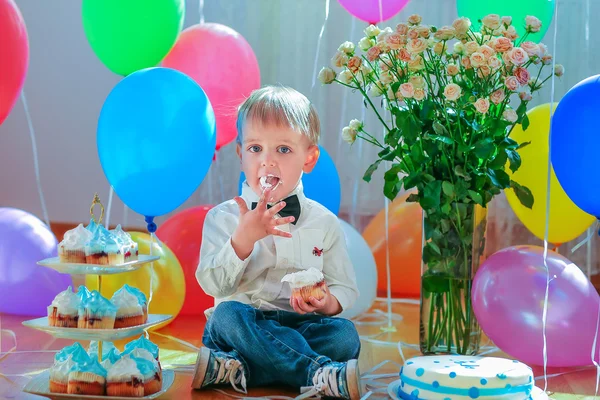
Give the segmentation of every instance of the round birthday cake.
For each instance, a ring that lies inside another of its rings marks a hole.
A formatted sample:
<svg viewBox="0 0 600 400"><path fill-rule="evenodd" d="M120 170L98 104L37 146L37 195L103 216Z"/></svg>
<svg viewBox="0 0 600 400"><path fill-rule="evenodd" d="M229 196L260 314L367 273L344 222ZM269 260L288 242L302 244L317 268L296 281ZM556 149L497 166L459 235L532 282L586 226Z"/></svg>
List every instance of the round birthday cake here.
<svg viewBox="0 0 600 400"><path fill-rule="evenodd" d="M400 385L398 391L399 398L414 400L455 400L484 398L488 399L519 400L536 398L537 391L533 381L533 373L530 367L516 360L490 357L464 356L425 356L409 359L402 368L400 372Z"/></svg>

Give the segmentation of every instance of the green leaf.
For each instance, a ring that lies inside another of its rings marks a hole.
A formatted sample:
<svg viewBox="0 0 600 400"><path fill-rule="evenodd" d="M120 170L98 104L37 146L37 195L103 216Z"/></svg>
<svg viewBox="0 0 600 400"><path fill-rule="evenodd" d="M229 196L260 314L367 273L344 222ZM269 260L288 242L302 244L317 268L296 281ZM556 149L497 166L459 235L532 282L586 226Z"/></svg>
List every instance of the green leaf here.
<svg viewBox="0 0 600 400"><path fill-rule="evenodd" d="M423 103L420 113L420 119L425 121L430 120L431 120L434 114L435 108L435 104L432 100L428 99L426 99Z"/></svg>
<svg viewBox="0 0 600 400"><path fill-rule="evenodd" d="M447 204L442 205L440 209L443 214L448 215L450 213L451 209L451 208L450 204L446 203Z"/></svg>
<svg viewBox="0 0 600 400"><path fill-rule="evenodd" d="M377 161L370 165L365 173L363 177L363 180L367 182L370 182L373 174L377 169L382 160L377 160Z"/></svg>
<svg viewBox="0 0 600 400"><path fill-rule="evenodd" d="M496 169L503 169L505 166L508 159L507 151L500 151L498 152L493 160L487 164L489 168Z"/></svg>
<svg viewBox="0 0 600 400"><path fill-rule="evenodd" d="M510 178L507 173L503 170L496 170L488 169L487 174L494 185L502 189L508 188L510 185Z"/></svg>
<svg viewBox="0 0 600 400"><path fill-rule="evenodd" d="M401 165L396 163L384 174L384 178L385 182L384 187L384 192L385 196L391 200L395 199L402 187L402 181L399 176L399 172L401 172Z"/></svg>
<svg viewBox="0 0 600 400"><path fill-rule="evenodd" d="M418 184L422 177L422 172L418 171L419 172L412 173L407 176L403 179L404 183L404 187L407 191L408 190L414 187Z"/></svg>
<svg viewBox="0 0 600 400"><path fill-rule="evenodd" d="M442 233L445 233L449 231L451 227L451 223L450 220L446 219L442 219L440 222L441 229Z"/></svg>
<svg viewBox="0 0 600 400"><path fill-rule="evenodd" d="M508 158L510 162L510 169L513 173L517 171L521 165L521 158L518 152L514 150L506 150L506 153Z"/></svg>
<svg viewBox="0 0 600 400"><path fill-rule="evenodd" d="M426 134L425 137L426 139L430 139L435 141L439 141L444 143L447 144L453 144L454 142L454 140L449 137L445 136L435 135L430 134Z"/></svg>
<svg viewBox="0 0 600 400"><path fill-rule="evenodd" d="M407 197L406 202L419 202L419 196L417 194L413 193Z"/></svg>
<svg viewBox="0 0 600 400"><path fill-rule="evenodd" d="M496 146L491 138L488 138L476 143L474 151L475 155L479 158L485 160L489 158L493 155L496 150Z"/></svg>
<svg viewBox="0 0 600 400"><path fill-rule="evenodd" d="M524 114L522 121L522 125L523 131L527 130L528 126L529 128L530 122L527 114Z"/></svg>
<svg viewBox="0 0 600 400"><path fill-rule="evenodd" d="M392 161L394 160L396 156L394 152L390 147L386 147L386 148L379 152L378 155L381 159L388 161Z"/></svg>
<svg viewBox="0 0 600 400"><path fill-rule="evenodd" d="M437 121L434 121L432 125L434 130L435 131L437 135L445 136L449 136L449 133L447 129L441 124Z"/></svg>
<svg viewBox="0 0 600 400"><path fill-rule="evenodd" d="M417 143L411 147L410 153L410 157L413 162L413 163L417 164L417 165L422 163L426 158L422 151L421 150L419 144Z"/></svg>
<svg viewBox="0 0 600 400"><path fill-rule="evenodd" d="M521 149L529 145L530 143L531 145L531 141L527 142L524 142L520 144L517 148L518 149L516 150Z"/></svg>
<svg viewBox="0 0 600 400"><path fill-rule="evenodd" d="M455 194L454 186L451 182L445 181L443 181L442 184L442 189L445 195L451 198L455 196L456 192Z"/></svg>
<svg viewBox="0 0 600 400"><path fill-rule="evenodd" d="M449 292L450 288L450 277L446 274L431 274L427 273L422 279L423 287L424 292L429 293L444 293Z"/></svg>
<svg viewBox="0 0 600 400"><path fill-rule="evenodd" d="M423 195L420 201L421 206L424 210L431 209L437 209L440 205L440 201L442 185L443 184L439 181L428 182L423 191Z"/></svg>
<svg viewBox="0 0 600 400"><path fill-rule="evenodd" d="M483 199L481 195L479 193L472 190L468 190L469 195L474 202L480 205L483 205Z"/></svg>
<svg viewBox="0 0 600 400"><path fill-rule="evenodd" d="M517 149L519 146L519 144L514 140L512 138L506 137L503 142L502 145L502 147L509 149Z"/></svg>
<svg viewBox="0 0 600 400"><path fill-rule="evenodd" d="M533 195L530 190L526 187L521 185L514 181L510 181L510 186L514 191L517 197L522 205L530 209L532 208L534 203L534 199Z"/></svg>
<svg viewBox="0 0 600 400"><path fill-rule="evenodd" d="M466 173L461 165L456 165L454 169L454 171L455 175L469 181L471 180L471 177Z"/></svg>

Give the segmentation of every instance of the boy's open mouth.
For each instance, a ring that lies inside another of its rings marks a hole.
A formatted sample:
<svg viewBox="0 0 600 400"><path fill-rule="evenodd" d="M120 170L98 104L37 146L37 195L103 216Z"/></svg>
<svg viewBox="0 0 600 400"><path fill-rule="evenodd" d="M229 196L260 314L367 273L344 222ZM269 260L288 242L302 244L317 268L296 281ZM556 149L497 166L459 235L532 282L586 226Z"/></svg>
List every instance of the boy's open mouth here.
<svg viewBox="0 0 600 400"><path fill-rule="evenodd" d="M280 183L281 181L279 177L271 174L269 174L265 176L261 176L259 181L260 185L263 190L263 191L268 188L271 188L271 190L275 190Z"/></svg>

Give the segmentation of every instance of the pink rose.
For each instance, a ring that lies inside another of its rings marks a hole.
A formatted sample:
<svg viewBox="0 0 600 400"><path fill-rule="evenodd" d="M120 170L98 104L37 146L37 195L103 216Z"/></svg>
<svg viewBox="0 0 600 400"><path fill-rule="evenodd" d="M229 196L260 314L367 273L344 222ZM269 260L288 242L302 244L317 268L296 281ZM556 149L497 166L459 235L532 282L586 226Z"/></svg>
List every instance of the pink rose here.
<svg viewBox="0 0 600 400"><path fill-rule="evenodd" d="M529 32L535 33L540 31L542 23L539 19L533 16L527 16L525 20L526 22L526 30Z"/></svg>
<svg viewBox="0 0 600 400"><path fill-rule="evenodd" d="M417 71L421 70L425 68L424 60L423 59L420 55L416 55L412 60L408 62L407 67L408 65L409 70L413 71Z"/></svg>
<svg viewBox="0 0 600 400"><path fill-rule="evenodd" d="M487 59L495 55L495 50L493 50L490 46L486 45L483 45L479 47L478 52L484 55L485 58Z"/></svg>
<svg viewBox="0 0 600 400"><path fill-rule="evenodd" d="M494 30L500 27L501 22L500 17L498 14L489 14L482 19L482 22L484 26L492 30Z"/></svg>
<svg viewBox="0 0 600 400"><path fill-rule="evenodd" d="M532 95L526 92L520 92L519 94L519 98L523 101L531 101L532 99Z"/></svg>
<svg viewBox="0 0 600 400"><path fill-rule="evenodd" d="M419 35L420 37L425 38L429 38L431 32L429 27L425 26L419 26L414 29L419 33Z"/></svg>
<svg viewBox="0 0 600 400"><path fill-rule="evenodd" d="M483 78L488 76L491 74L491 70L487 65L483 65L477 69L477 73L479 78Z"/></svg>
<svg viewBox="0 0 600 400"><path fill-rule="evenodd" d="M394 75L392 75L392 73L388 71L387 71L380 74L380 81L385 85L387 85L393 82L395 79Z"/></svg>
<svg viewBox="0 0 600 400"><path fill-rule="evenodd" d="M548 49L546 45L542 43L539 43L538 46L540 50L540 56L542 57L548 54Z"/></svg>
<svg viewBox="0 0 600 400"><path fill-rule="evenodd" d="M498 70L501 66L502 64L500 60L495 56L488 58L488 65L493 71Z"/></svg>
<svg viewBox="0 0 600 400"><path fill-rule="evenodd" d="M510 52L505 52L503 53L502 54L502 59L507 67L511 67L513 65L512 62L510 55Z"/></svg>
<svg viewBox="0 0 600 400"><path fill-rule="evenodd" d="M536 43L529 41L522 43L520 47L527 53L529 57L540 57L540 48Z"/></svg>
<svg viewBox="0 0 600 400"><path fill-rule="evenodd" d="M415 100L420 101L424 99L426 95L425 90L422 88L415 88L414 97Z"/></svg>
<svg viewBox="0 0 600 400"><path fill-rule="evenodd" d="M444 95L447 100L451 101L455 101L460 98L461 93L462 91L460 87L456 84L452 83L447 85L444 90Z"/></svg>
<svg viewBox="0 0 600 400"><path fill-rule="evenodd" d="M411 55L406 48L401 48L398 52L398 53L397 57L402 61L407 62L411 61L412 58Z"/></svg>
<svg viewBox="0 0 600 400"><path fill-rule="evenodd" d="M461 38L465 37L471 26L471 22L469 18L464 18L464 17L455 20L452 25L455 31L457 38L461 39Z"/></svg>
<svg viewBox="0 0 600 400"><path fill-rule="evenodd" d="M409 39L416 39L420 37L418 30L414 28L410 28L408 33L407 35Z"/></svg>
<svg viewBox="0 0 600 400"><path fill-rule="evenodd" d="M518 34L514 26L509 26L502 34L504 37L512 41L516 40L518 36Z"/></svg>
<svg viewBox="0 0 600 400"><path fill-rule="evenodd" d="M489 110L490 104L489 100L486 98L479 98L474 104L475 107L478 112L482 114L486 114Z"/></svg>
<svg viewBox="0 0 600 400"><path fill-rule="evenodd" d="M552 56L548 54L547 54L542 57L542 62L544 65L548 65L552 64Z"/></svg>
<svg viewBox="0 0 600 400"><path fill-rule="evenodd" d="M529 56L527 54L522 48L518 47L517 47L510 50L509 54L511 61L514 65L519 66L524 64L529 60Z"/></svg>
<svg viewBox="0 0 600 400"><path fill-rule="evenodd" d="M512 109L506 109L503 114L503 117L509 122L514 123L517 121L518 117L517 113Z"/></svg>
<svg viewBox="0 0 600 400"><path fill-rule="evenodd" d="M453 76L457 75L459 72L459 68L457 65L453 64L448 64L446 67L446 68L448 75Z"/></svg>
<svg viewBox="0 0 600 400"><path fill-rule="evenodd" d="M408 23L411 25L417 25L421 23L422 19L422 17L421 16L417 14L412 14L408 19Z"/></svg>
<svg viewBox="0 0 600 400"><path fill-rule="evenodd" d="M340 68L344 66L345 66L348 61L348 57L345 53L341 51L337 51L333 58L332 57L331 62L332 66Z"/></svg>
<svg viewBox="0 0 600 400"><path fill-rule="evenodd" d="M453 27L444 26L435 32L434 37L435 39L444 41L452 39L455 35L455 31Z"/></svg>
<svg viewBox="0 0 600 400"><path fill-rule="evenodd" d="M405 83L401 85L400 86L400 92L404 98L411 98L414 96L415 90L414 86L410 83Z"/></svg>
<svg viewBox="0 0 600 400"><path fill-rule="evenodd" d="M505 85L507 88L509 90L513 92L517 90L519 86L519 82L516 77L512 76L508 76L505 80Z"/></svg>
<svg viewBox="0 0 600 400"><path fill-rule="evenodd" d="M356 73L359 69L362 63L362 59L361 58L357 56L354 56L350 58L347 65L347 68L351 71L356 74Z"/></svg>
<svg viewBox="0 0 600 400"><path fill-rule="evenodd" d="M513 73L521 85L524 85L528 83L530 79L530 75L529 71L525 68L521 67L517 67L519 68L514 69Z"/></svg>
<svg viewBox="0 0 600 400"><path fill-rule="evenodd" d="M367 59L371 62L375 61L379 56L381 53L381 51L379 47L377 46L373 46L368 50L366 55Z"/></svg>
<svg viewBox="0 0 600 400"><path fill-rule="evenodd" d="M408 32L408 25L404 24L405 23L401 23L396 26L396 30L399 34L404 35L406 35Z"/></svg>
<svg viewBox="0 0 600 400"><path fill-rule="evenodd" d="M512 49L513 45L512 41L507 38L504 37L500 37L496 39L494 49L498 52L506 52Z"/></svg>
<svg viewBox="0 0 600 400"><path fill-rule="evenodd" d="M419 54L423 52L428 48L428 41L422 38L417 38L419 39L411 39L407 44L406 48L410 53L415 54Z"/></svg>
<svg viewBox="0 0 600 400"><path fill-rule="evenodd" d="M503 102L506 97L503 89L498 89L490 95L490 98L491 102L497 105Z"/></svg>
<svg viewBox="0 0 600 400"><path fill-rule="evenodd" d="M469 57L463 57L461 60L461 64L465 69L469 69L472 68L471 61Z"/></svg>
<svg viewBox="0 0 600 400"><path fill-rule="evenodd" d="M470 57L471 64L472 66L477 68L486 65L486 60L484 55L478 52L474 52Z"/></svg>
<svg viewBox="0 0 600 400"><path fill-rule="evenodd" d="M390 49L395 50L399 49L402 45L403 38L402 37L399 33L394 33L387 35L385 38L385 42L389 47Z"/></svg>

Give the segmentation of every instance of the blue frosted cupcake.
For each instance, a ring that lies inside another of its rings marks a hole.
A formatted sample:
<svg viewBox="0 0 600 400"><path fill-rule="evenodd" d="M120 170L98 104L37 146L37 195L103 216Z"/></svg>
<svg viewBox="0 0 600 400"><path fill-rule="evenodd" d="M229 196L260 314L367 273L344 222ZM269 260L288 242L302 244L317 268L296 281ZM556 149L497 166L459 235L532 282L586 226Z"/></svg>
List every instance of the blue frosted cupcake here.
<svg viewBox="0 0 600 400"><path fill-rule="evenodd" d="M89 395L104 395L106 386L107 370L101 366L97 359L98 358L88 359L87 362L76 363L69 371L67 391L68 394Z"/></svg>
<svg viewBox="0 0 600 400"><path fill-rule="evenodd" d="M69 372L75 364L89 362L89 357L82 346L78 342L70 346L64 348L56 354L53 366L49 369L49 388L51 393L67 393Z"/></svg>
<svg viewBox="0 0 600 400"><path fill-rule="evenodd" d="M142 334L139 339L130 342L126 344L124 349L123 354L129 354L134 350L138 348L147 350L152 356L155 360L159 361L159 347L155 344L149 340L144 337Z"/></svg>
<svg viewBox="0 0 600 400"><path fill-rule="evenodd" d="M117 312L117 308L107 299L100 295L98 291L95 290L91 292L90 297L84 300L81 304L78 310L78 328L91 329L113 329Z"/></svg>
<svg viewBox="0 0 600 400"><path fill-rule="evenodd" d="M131 357L136 363L138 369L141 373L143 377L144 391L144 396L151 395L158 392L162 389L162 380L160 372L160 368L156 360L149 360L142 358L138 358L131 356Z"/></svg>
<svg viewBox="0 0 600 400"><path fill-rule="evenodd" d="M90 297L90 291L84 286L82 285L78 287L77 294L80 300L80 302L82 302Z"/></svg>

